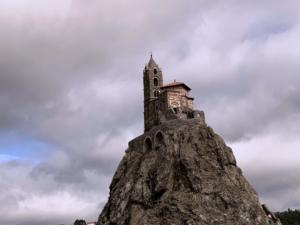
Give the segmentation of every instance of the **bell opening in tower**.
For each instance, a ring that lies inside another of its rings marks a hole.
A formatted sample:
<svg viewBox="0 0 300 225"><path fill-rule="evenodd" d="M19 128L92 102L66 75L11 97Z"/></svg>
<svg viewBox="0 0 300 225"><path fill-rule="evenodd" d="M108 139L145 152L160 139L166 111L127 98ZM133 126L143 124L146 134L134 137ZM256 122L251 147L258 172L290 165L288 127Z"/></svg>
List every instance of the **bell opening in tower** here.
<svg viewBox="0 0 300 225"><path fill-rule="evenodd" d="M154 78L154 86L158 86L158 79L156 78Z"/></svg>

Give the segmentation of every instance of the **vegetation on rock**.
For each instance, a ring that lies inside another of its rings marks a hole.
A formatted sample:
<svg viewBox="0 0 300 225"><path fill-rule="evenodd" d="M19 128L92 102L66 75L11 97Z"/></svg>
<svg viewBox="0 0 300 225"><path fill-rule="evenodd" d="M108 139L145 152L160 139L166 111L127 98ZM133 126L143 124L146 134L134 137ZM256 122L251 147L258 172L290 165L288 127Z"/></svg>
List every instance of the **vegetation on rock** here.
<svg viewBox="0 0 300 225"><path fill-rule="evenodd" d="M288 209L288 211L280 212L276 213L276 216L281 220L282 224L283 225L300 225L300 211L298 210L294 210Z"/></svg>

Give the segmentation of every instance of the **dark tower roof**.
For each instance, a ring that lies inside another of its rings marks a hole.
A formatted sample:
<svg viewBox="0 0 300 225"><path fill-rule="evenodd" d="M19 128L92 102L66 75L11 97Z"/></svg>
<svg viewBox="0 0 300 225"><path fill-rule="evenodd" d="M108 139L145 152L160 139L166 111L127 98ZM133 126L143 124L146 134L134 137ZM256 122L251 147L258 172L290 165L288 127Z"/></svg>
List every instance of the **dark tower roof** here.
<svg viewBox="0 0 300 225"><path fill-rule="evenodd" d="M149 68L158 67L157 63L154 61L152 54L151 53L150 59L148 63L148 66Z"/></svg>

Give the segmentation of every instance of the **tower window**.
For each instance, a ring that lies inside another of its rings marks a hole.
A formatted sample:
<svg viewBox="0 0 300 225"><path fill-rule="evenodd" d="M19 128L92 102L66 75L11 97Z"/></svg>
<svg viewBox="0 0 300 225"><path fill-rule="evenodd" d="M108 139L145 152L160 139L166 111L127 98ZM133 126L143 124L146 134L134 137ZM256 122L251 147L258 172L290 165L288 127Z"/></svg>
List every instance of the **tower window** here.
<svg viewBox="0 0 300 225"><path fill-rule="evenodd" d="M158 86L158 79L156 78L154 78L154 86Z"/></svg>
<svg viewBox="0 0 300 225"><path fill-rule="evenodd" d="M157 74L157 69L154 69L154 74Z"/></svg>
<svg viewBox="0 0 300 225"><path fill-rule="evenodd" d="M156 89L154 92L154 97L158 97L159 93L158 89L157 91Z"/></svg>
<svg viewBox="0 0 300 225"><path fill-rule="evenodd" d="M152 142L150 138L147 138L145 141L144 146L146 151L148 151L152 149Z"/></svg>
<svg viewBox="0 0 300 225"><path fill-rule="evenodd" d="M160 131L156 134L155 139L155 143L156 145L163 144L164 144L164 136Z"/></svg>

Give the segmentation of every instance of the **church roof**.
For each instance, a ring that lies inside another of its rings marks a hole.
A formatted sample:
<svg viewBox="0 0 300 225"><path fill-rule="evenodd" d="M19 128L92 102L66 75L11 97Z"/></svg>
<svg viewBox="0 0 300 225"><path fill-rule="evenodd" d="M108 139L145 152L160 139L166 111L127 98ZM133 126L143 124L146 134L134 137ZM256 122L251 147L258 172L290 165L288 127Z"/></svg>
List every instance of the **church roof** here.
<svg viewBox="0 0 300 225"><path fill-rule="evenodd" d="M183 87L187 90L189 91L192 89L185 84L181 82L177 82L175 79L174 82L167 84L161 87L161 89L166 89L170 87L182 86Z"/></svg>
<svg viewBox="0 0 300 225"><path fill-rule="evenodd" d="M149 59L148 66L149 68L158 67L157 63L154 61L152 54L151 53L150 61Z"/></svg>

